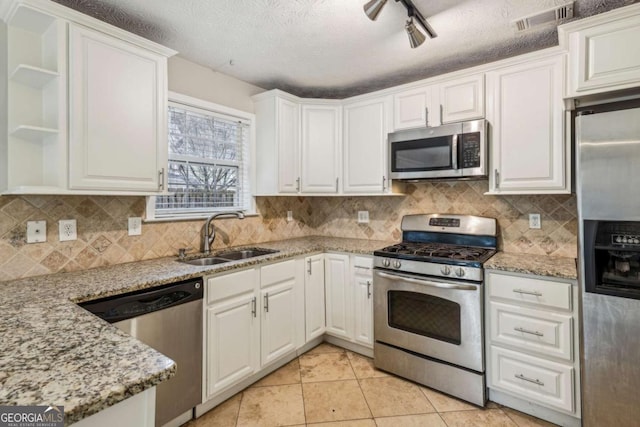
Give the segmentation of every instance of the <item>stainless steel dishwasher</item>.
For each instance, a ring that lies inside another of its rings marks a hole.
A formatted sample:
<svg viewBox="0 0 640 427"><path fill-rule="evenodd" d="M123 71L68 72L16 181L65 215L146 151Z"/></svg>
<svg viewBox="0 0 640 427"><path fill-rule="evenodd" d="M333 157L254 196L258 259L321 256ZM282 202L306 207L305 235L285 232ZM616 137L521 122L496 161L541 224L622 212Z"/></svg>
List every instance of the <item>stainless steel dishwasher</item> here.
<svg viewBox="0 0 640 427"><path fill-rule="evenodd" d="M202 314L203 280L199 278L79 304L84 308L174 360L177 365L177 373L173 378L158 385L156 391L156 409L155 426L162 426L173 420L175 425L182 423L175 418L186 421L191 418L193 408L201 403L202 387Z"/></svg>

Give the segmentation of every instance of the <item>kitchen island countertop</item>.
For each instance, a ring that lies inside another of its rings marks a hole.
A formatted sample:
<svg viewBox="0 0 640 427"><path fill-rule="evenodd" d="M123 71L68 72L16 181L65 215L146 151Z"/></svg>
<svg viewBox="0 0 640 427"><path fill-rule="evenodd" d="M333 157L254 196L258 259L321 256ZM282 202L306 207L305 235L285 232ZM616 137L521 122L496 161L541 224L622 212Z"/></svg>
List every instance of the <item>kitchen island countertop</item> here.
<svg viewBox="0 0 640 427"><path fill-rule="evenodd" d="M551 277L575 280L577 279L576 258L557 257L519 253L499 252L484 263L484 269L489 269Z"/></svg>
<svg viewBox="0 0 640 427"><path fill-rule="evenodd" d="M308 254L334 251L368 254L393 242L327 237L308 237L251 245L280 251L263 257L210 266L195 266L178 262L175 257L154 259L81 271L38 276L0 283L0 335L2 339L2 351L0 355L0 405L65 405L65 425L76 422L156 385L174 375L176 367L172 360L79 307L76 303L158 286L169 283Z"/></svg>

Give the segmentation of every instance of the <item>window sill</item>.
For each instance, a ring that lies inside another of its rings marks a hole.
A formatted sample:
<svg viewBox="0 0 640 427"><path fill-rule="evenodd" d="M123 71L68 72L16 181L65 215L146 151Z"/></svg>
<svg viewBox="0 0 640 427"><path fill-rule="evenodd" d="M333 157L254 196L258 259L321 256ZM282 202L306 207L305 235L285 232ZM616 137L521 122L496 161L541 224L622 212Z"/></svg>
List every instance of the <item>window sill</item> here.
<svg viewBox="0 0 640 427"><path fill-rule="evenodd" d="M149 218L143 219L143 223L168 222L188 221L203 220L207 219L212 213L208 214L200 214L187 216L171 217ZM244 215L246 217L256 217L260 215L256 212L245 212ZM216 218L216 221L220 220L229 219L238 219L233 217L225 218L227 217Z"/></svg>

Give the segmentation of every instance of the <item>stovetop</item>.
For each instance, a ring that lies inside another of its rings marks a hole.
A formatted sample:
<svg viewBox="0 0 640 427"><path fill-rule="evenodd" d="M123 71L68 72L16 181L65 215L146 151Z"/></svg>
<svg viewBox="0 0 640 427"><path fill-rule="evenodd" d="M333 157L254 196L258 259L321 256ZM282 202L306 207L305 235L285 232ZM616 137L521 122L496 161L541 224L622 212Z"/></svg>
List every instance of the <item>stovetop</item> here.
<svg viewBox="0 0 640 427"><path fill-rule="evenodd" d="M402 220L403 242L383 248L374 252L374 267L400 272L453 278L461 280L471 280L479 282L483 280L483 263L496 253L497 239L497 220L490 218L464 215L442 214L405 215Z"/></svg>
<svg viewBox="0 0 640 427"><path fill-rule="evenodd" d="M440 262L446 264L452 264L452 260L455 265L482 264L497 252L494 248L475 247L437 243L402 242L376 251L375 250L374 255L381 256L419 261L434 262Z"/></svg>

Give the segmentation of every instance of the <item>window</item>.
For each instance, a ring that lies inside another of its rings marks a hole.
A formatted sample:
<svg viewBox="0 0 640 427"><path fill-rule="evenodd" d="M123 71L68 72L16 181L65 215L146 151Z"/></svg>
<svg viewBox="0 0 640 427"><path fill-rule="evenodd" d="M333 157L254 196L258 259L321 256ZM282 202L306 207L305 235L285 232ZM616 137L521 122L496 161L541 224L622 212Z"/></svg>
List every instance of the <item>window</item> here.
<svg viewBox="0 0 640 427"><path fill-rule="evenodd" d="M167 184L169 194L149 198L147 209L147 219L171 219L204 217L218 211L251 210L249 166L251 123L251 115L247 113L243 118L217 112L221 110L236 112L230 109L183 96L173 95L170 99L168 111L168 149Z"/></svg>

